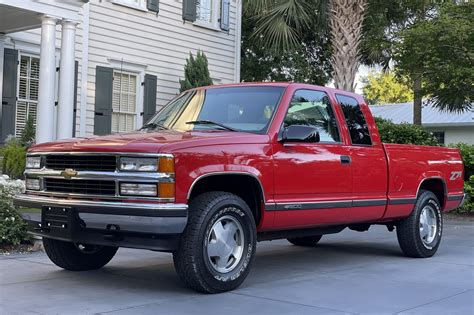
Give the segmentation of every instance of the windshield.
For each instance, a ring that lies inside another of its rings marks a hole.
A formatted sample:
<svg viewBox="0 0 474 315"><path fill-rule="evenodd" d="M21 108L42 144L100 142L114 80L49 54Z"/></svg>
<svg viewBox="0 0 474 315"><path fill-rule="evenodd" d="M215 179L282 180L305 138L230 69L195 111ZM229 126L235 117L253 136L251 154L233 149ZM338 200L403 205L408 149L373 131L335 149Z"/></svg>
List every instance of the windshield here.
<svg viewBox="0 0 474 315"><path fill-rule="evenodd" d="M181 131L200 130L231 130L258 133L265 133L269 125L285 87L263 86L253 86L251 87L227 87L185 92L173 100L154 116L146 125L152 128L172 129Z"/></svg>

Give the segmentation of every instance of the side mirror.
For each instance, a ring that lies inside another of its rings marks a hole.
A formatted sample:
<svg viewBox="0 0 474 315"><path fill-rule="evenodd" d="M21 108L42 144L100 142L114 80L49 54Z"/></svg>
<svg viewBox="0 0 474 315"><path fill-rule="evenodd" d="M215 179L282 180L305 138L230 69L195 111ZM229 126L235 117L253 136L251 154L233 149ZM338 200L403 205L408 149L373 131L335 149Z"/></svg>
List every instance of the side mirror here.
<svg viewBox="0 0 474 315"><path fill-rule="evenodd" d="M283 130L281 140L281 142L300 142L315 143L320 141L320 136L317 128L312 126L300 125L291 125Z"/></svg>

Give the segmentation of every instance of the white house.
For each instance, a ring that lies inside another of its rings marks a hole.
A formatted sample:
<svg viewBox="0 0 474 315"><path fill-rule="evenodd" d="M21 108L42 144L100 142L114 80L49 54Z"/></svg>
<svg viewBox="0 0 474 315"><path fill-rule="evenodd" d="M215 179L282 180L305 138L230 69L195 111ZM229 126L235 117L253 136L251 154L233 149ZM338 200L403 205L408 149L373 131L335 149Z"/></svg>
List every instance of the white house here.
<svg viewBox="0 0 474 315"><path fill-rule="evenodd" d="M73 0L0 0L0 91L0 144L10 134L19 136L29 115L37 123L36 134L37 142L42 142L73 137L129 131L140 127L153 113L176 95L179 89L179 79L183 78L185 59L192 53L202 50L208 58L211 76L215 84L231 83L240 81L241 0L93 0L89 1Z"/></svg>
<svg viewBox="0 0 474 315"><path fill-rule="evenodd" d="M441 144L449 144L461 142L469 144L474 144L474 110L466 111L462 113L455 113L445 112L425 104L422 108L422 125L436 136ZM397 124L404 122L413 123L413 103L402 103L396 104L373 105L369 106L373 115L377 117L388 119Z"/></svg>

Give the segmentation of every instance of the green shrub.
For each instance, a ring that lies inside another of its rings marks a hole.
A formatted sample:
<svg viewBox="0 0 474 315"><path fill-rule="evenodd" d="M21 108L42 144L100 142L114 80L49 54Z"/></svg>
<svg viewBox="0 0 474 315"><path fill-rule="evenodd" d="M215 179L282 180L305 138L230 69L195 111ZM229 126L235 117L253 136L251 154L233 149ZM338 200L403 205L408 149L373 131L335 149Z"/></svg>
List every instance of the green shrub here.
<svg viewBox="0 0 474 315"><path fill-rule="evenodd" d="M35 129L34 120L32 116L28 116L25 126L21 134L19 141L22 146L29 147L34 143L35 139Z"/></svg>
<svg viewBox="0 0 474 315"><path fill-rule="evenodd" d="M186 64L184 68L184 72L185 76L184 80L180 80L180 92L182 92L192 88L203 86L211 85L213 84L208 68L208 61L205 55L202 51L198 51L195 59L191 52L190 57L186 60Z"/></svg>
<svg viewBox="0 0 474 315"><path fill-rule="evenodd" d="M411 124L407 123L396 124L389 120L383 119L375 116L375 120L381 137L381 141L386 143L409 144L439 146L437 139L433 135L433 134L421 126Z"/></svg>
<svg viewBox="0 0 474 315"><path fill-rule="evenodd" d="M26 149L16 138L12 138L7 141L7 143L4 147L0 149L0 155L3 157L2 162L2 172L12 178L21 178L25 169L26 157Z"/></svg>
<svg viewBox="0 0 474 315"><path fill-rule="evenodd" d="M21 192L23 188L22 182L18 180L9 180L4 176L0 176L0 245L17 245L28 239L26 232L27 230L27 224L23 221L13 204L13 196L16 194Z"/></svg>
<svg viewBox="0 0 474 315"><path fill-rule="evenodd" d="M470 145L465 143L456 143L458 144L453 144L449 146L451 147L460 149L461 155L463 160L465 173L465 181L468 181L474 174L474 145Z"/></svg>

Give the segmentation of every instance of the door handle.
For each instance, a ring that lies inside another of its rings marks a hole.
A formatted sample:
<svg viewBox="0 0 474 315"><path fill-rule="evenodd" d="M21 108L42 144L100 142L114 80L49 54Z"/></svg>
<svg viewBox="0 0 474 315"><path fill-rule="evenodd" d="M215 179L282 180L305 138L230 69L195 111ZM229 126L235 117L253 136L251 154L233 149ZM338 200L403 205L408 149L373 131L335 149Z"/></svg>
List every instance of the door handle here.
<svg viewBox="0 0 474 315"><path fill-rule="evenodd" d="M340 157L341 163L342 164L349 164L351 163L351 159L350 156L341 155Z"/></svg>
<svg viewBox="0 0 474 315"><path fill-rule="evenodd" d="M98 116L104 116L104 113L102 112L95 112L95 115Z"/></svg>

